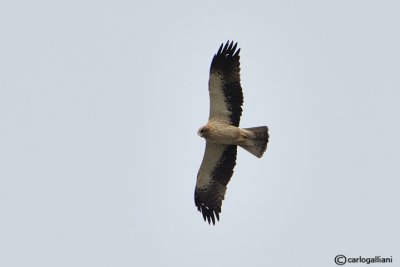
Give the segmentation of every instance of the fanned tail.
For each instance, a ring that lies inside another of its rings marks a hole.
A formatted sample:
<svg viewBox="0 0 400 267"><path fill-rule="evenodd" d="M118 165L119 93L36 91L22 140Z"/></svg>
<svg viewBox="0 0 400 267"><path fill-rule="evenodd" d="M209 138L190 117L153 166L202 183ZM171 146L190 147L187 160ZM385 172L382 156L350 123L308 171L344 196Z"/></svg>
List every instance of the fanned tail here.
<svg viewBox="0 0 400 267"><path fill-rule="evenodd" d="M242 144L240 146L252 154L259 158L261 158L266 150L269 138L268 130L268 126L259 126L261 127L257 127L247 128L241 129L247 137L246 141Z"/></svg>

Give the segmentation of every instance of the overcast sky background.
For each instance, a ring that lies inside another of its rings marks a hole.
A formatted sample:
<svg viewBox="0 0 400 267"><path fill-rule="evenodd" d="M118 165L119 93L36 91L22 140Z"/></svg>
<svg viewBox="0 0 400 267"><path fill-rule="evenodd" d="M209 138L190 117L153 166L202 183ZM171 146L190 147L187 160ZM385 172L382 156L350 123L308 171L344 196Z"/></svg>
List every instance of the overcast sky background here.
<svg viewBox="0 0 400 267"><path fill-rule="evenodd" d="M399 160L400 142L400 70L399 1L393 1L145 1L1 1L0 9L0 266L68 267L74 266L335 266L334 257L338 254L354 257L392 256L394 262L400 262ZM209 102L207 89L210 61L222 42L237 40L241 49L241 75L245 99L241 127L268 125L270 129L270 144L261 160L239 149L237 165L222 208L221 221L214 226L206 224L194 204L193 195L197 172L203 156L205 143L196 132L208 119Z"/></svg>

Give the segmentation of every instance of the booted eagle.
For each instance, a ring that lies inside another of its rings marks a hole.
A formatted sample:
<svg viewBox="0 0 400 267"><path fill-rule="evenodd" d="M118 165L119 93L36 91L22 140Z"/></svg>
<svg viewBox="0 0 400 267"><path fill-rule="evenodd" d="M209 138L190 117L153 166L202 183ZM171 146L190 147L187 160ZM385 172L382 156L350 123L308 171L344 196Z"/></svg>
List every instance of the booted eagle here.
<svg viewBox="0 0 400 267"><path fill-rule="evenodd" d="M213 58L211 64L209 82L210 110L208 123L199 129L198 135L206 139L206 146L203 160L198 173L194 196L195 204L198 210L202 213L204 220L215 224L215 218L219 221L219 215L227 186L233 174L233 170L236 163L237 146L241 147L257 157L261 158L267 147L269 135L267 126L248 128L239 128L239 124L242 113L243 95L240 80L240 49L236 49L238 44L228 41L225 45L221 44L220 48Z"/></svg>

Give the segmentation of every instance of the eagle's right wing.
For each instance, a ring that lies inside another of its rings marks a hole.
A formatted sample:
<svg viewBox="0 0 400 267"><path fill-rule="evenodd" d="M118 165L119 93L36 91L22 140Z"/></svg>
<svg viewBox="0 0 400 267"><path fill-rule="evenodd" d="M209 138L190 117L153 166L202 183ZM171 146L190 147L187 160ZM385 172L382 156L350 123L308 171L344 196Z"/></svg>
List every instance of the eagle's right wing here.
<svg viewBox="0 0 400 267"><path fill-rule="evenodd" d="M197 181L195 191L195 204L200 212L202 212L204 220L210 221L215 225L215 216L219 221L219 215L226 190L226 187L232 176L234 167L236 163L237 147L236 145L221 145L207 142L205 151L202 163L197 176Z"/></svg>

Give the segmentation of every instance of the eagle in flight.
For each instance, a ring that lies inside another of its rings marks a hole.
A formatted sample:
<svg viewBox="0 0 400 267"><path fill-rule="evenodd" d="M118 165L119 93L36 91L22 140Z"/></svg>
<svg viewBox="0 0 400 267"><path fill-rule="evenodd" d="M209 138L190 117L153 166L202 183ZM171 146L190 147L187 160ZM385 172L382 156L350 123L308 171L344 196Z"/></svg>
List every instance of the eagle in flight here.
<svg viewBox="0 0 400 267"><path fill-rule="evenodd" d="M267 126L263 126L250 128L239 128L239 124L242 113L243 96L242 89L240 82L240 48L237 50L237 43L229 42L222 44L212 60L210 70L209 85L210 107L209 119L206 125L199 129L198 135L206 139L206 146L204 156L197 177L194 198L197 209L202 213L204 220L215 224L215 218L219 221L219 215L227 186L233 174L233 170L236 163L237 146L241 147L257 157L261 158L267 147L269 136Z"/></svg>

